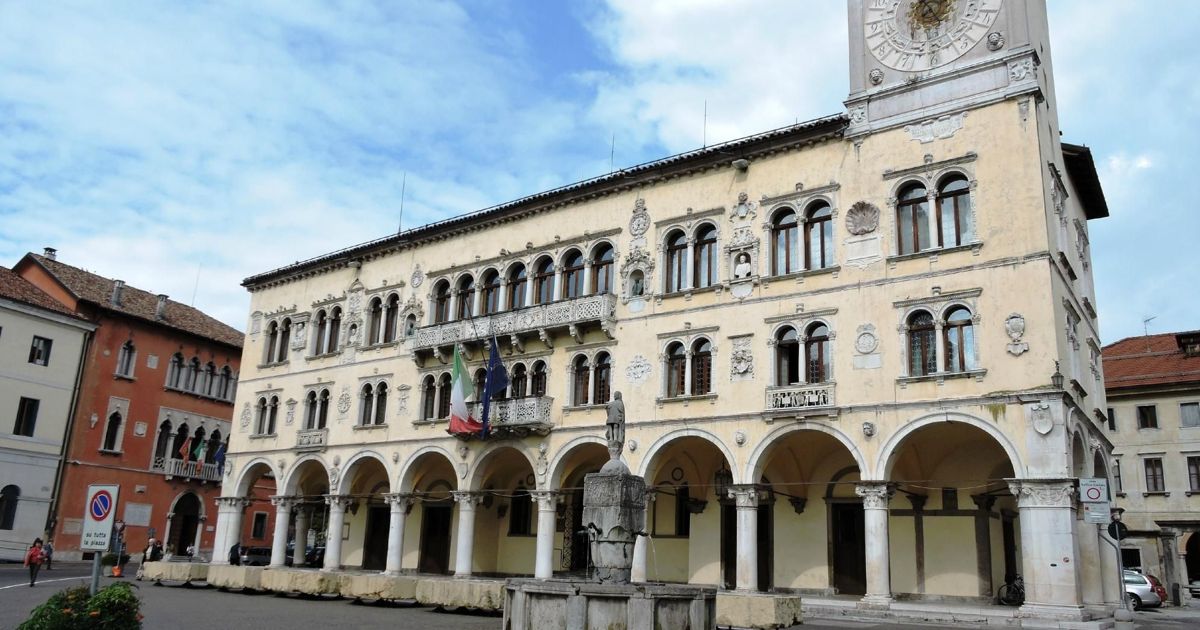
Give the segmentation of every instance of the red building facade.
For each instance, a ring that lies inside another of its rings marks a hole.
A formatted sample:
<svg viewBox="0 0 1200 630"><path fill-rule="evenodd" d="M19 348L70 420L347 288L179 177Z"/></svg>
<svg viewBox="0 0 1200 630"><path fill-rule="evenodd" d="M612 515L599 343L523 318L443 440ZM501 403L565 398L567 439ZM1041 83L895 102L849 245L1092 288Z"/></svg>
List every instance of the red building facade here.
<svg viewBox="0 0 1200 630"><path fill-rule="evenodd" d="M57 261L51 249L43 255L28 254L13 268L18 274L97 326L85 359L74 425L69 430L66 460L55 502L50 533L58 558L80 558L79 543L88 484L119 484L120 490L117 518L126 524L125 537L128 553L140 553L151 536L163 541L167 553L184 554L191 548L198 558L211 558L216 504L224 471L218 462L230 434L243 334L191 307Z"/></svg>

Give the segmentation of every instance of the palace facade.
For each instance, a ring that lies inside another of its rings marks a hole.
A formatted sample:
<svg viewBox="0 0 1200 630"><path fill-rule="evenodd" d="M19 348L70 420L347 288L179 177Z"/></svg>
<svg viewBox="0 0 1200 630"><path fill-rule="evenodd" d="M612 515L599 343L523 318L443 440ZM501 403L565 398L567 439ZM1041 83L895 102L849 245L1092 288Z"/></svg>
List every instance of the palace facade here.
<svg viewBox="0 0 1200 630"><path fill-rule="evenodd" d="M288 547L323 549L322 567L465 576L557 575L584 571L588 563L581 512L582 478L605 463L605 404L620 391L628 417L625 463L651 485L646 534L636 549L634 579L719 585L727 590L859 595L864 606L887 608L898 598L992 602L1007 576L1024 575L1027 615L1079 620L1109 615L1117 604L1116 555L1078 510L1077 478L1110 475L1111 446L1103 430L1104 393L1087 223L1108 213L1089 149L1059 142L1045 11L1041 2L949 2L949 14L933 17L915 12L916 3L851 1L849 111L657 161L342 250L245 279L252 303L217 531L218 548L226 548L243 528L243 507L261 478L277 481L272 566L285 565ZM492 403L493 432L486 438L447 435L454 348L460 347L479 392L491 342L498 343L511 383ZM897 28L929 19L912 41Z"/></svg>

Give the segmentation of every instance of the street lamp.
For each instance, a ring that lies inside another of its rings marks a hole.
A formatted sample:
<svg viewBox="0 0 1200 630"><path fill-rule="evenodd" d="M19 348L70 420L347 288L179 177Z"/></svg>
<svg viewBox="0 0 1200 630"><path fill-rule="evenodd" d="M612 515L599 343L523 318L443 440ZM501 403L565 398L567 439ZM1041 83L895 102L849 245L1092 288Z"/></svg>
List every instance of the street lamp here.
<svg viewBox="0 0 1200 630"><path fill-rule="evenodd" d="M1052 384L1055 389L1062 389L1064 382L1064 377L1060 371L1059 366L1059 362L1055 360L1055 370L1051 377Z"/></svg>

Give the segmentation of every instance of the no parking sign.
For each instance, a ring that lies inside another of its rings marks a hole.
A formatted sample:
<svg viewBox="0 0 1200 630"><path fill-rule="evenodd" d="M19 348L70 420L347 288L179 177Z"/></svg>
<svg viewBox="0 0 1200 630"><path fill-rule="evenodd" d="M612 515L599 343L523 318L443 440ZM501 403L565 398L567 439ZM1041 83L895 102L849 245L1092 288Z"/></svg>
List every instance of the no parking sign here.
<svg viewBox="0 0 1200 630"><path fill-rule="evenodd" d="M109 549L112 528L119 491L119 485L90 485L88 489L80 548L84 550L103 551Z"/></svg>

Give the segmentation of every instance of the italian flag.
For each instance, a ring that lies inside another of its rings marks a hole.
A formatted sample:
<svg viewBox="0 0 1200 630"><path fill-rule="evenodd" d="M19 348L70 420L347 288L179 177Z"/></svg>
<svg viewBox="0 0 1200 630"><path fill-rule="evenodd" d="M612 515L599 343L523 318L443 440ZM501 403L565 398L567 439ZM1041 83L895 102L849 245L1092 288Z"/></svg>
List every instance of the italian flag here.
<svg viewBox="0 0 1200 630"><path fill-rule="evenodd" d="M466 401L474 394L472 381L469 377L460 352L460 347L456 344L454 354L454 360L452 372L450 413L448 432L452 434L477 433L482 430L482 424L471 417Z"/></svg>

